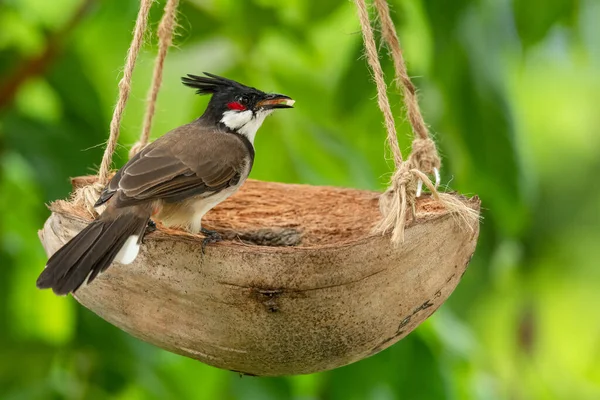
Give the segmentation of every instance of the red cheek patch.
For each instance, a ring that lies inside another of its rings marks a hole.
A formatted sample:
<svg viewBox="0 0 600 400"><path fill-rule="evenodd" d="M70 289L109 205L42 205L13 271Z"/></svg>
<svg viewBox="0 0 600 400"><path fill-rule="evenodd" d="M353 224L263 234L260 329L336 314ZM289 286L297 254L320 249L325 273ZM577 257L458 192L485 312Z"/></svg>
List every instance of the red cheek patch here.
<svg viewBox="0 0 600 400"><path fill-rule="evenodd" d="M246 107L241 104L242 103L236 102L231 102L227 104L227 107L231 110L235 110L242 111L246 110Z"/></svg>

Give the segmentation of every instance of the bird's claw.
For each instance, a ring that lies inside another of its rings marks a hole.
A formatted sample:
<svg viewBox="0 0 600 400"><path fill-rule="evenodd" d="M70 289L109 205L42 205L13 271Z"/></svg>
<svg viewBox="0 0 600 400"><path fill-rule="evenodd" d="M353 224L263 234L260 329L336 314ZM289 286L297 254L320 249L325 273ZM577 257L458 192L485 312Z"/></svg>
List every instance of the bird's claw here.
<svg viewBox="0 0 600 400"><path fill-rule="evenodd" d="M157 228L156 224L153 220L149 219L141 240L141 243L144 243L145 237L146 235L151 233L157 230Z"/></svg>
<svg viewBox="0 0 600 400"><path fill-rule="evenodd" d="M203 233L206 237L203 239L201 248L203 256L205 253L205 249L207 245L212 243L216 243L222 240L221 236L218 232L209 230L204 228L201 228L201 233Z"/></svg>
<svg viewBox="0 0 600 400"><path fill-rule="evenodd" d="M156 231L157 227L155 222L151 219L149 219L147 223L146 232L146 233L150 233Z"/></svg>

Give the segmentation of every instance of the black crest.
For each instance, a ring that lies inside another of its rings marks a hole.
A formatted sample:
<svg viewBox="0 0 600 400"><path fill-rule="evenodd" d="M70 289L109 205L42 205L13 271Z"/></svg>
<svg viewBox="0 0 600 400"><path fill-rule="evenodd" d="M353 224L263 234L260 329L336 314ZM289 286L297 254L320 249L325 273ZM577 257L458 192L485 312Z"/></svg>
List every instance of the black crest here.
<svg viewBox="0 0 600 400"><path fill-rule="evenodd" d="M232 80L209 73L203 72L207 76L199 76L188 74L187 77L182 77L182 83L189 87L197 89L196 93L201 95L210 94L214 94L222 92L237 91L235 92L244 91L256 91L256 89L249 87Z"/></svg>

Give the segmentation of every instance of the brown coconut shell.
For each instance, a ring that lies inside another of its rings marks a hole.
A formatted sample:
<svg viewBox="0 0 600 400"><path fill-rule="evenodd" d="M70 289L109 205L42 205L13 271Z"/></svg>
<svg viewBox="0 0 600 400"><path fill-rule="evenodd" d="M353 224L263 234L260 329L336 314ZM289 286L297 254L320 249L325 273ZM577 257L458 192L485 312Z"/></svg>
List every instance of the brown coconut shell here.
<svg viewBox="0 0 600 400"><path fill-rule="evenodd" d="M225 233L230 239L207 247L204 256L201 251L202 236L161 228L146 237L136 261L129 265L114 264L90 285L80 288L74 296L80 303L107 321L136 337L165 349L220 368L261 376L303 374L336 368L375 354L403 338L433 313L452 293L465 271L475 249L479 228L466 229L431 197L424 196L417 201L417 219L408 222L404 243L397 247L390 244L390 236L371 235L371 230L380 217L377 200L379 193L359 190L274 183L249 180L239 192L206 215L204 226ZM51 207L52 213L39 234L49 256L80 231L91 220L84 210L66 202L56 202ZM480 203L478 198L458 198L478 213ZM93 177L76 179L75 184L91 183Z"/></svg>

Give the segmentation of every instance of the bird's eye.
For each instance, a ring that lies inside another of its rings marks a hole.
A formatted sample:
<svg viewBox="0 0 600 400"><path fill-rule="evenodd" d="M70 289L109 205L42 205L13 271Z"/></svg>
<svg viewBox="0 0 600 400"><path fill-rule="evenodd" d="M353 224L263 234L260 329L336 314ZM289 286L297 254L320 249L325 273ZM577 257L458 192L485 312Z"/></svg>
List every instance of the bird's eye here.
<svg viewBox="0 0 600 400"><path fill-rule="evenodd" d="M227 104L227 107L231 110L243 111L247 109L244 105L239 102L231 102Z"/></svg>

